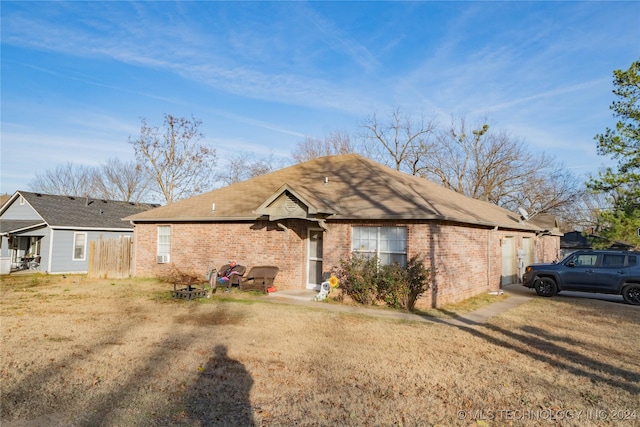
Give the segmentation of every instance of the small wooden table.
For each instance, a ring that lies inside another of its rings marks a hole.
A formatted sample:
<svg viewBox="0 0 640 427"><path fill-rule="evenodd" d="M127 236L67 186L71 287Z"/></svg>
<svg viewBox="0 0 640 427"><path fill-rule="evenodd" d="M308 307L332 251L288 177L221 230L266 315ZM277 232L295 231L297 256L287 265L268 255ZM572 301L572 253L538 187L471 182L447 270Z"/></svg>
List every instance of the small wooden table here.
<svg viewBox="0 0 640 427"><path fill-rule="evenodd" d="M193 276L187 275L183 275L173 283L172 297L189 300L196 298L208 297L208 292L205 288L205 284ZM185 286L182 288L178 288L178 286Z"/></svg>

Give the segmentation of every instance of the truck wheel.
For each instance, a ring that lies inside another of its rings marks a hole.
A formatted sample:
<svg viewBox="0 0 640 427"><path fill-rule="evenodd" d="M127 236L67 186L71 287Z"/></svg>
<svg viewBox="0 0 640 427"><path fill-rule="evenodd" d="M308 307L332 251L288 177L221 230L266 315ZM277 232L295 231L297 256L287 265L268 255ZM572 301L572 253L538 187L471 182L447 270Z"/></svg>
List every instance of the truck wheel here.
<svg viewBox="0 0 640 427"><path fill-rule="evenodd" d="M629 304L636 305L640 305L640 285L636 285L632 284L627 286L623 288L622 295L625 301Z"/></svg>
<svg viewBox="0 0 640 427"><path fill-rule="evenodd" d="M557 292L557 286L555 281L551 278L540 278L535 285L536 293L540 296L546 297L550 297L554 296Z"/></svg>

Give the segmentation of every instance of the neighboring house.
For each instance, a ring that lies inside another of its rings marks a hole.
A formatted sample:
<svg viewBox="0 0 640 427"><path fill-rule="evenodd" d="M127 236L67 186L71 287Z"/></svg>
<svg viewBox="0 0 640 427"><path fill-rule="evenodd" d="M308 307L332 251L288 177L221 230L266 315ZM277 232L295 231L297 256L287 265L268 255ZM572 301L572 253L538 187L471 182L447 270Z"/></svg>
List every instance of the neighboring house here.
<svg viewBox="0 0 640 427"><path fill-rule="evenodd" d="M21 191L17 191L0 209L0 262L1 274L7 274L12 270L23 267L25 258L37 260L39 271L51 273L86 273L88 269L88 254L89 242L101 238L106 239L124 236L133 236L133 227L131 223L122 221L122 218L159 206L148 204L43 194Z"/></svg>
<svg viewBox="0 0 640 427"><path fill-rule="evenodd" d="M135 224L133 274L137 276L163 276L174 265L179 269L204 274L208 267L218 267L233 259L249 268L260 265L274 265L280 268L275 284L278 289L319 289L323 273L334 270L353 253L378 255L382 263L404 262L417 253L424 257L426 266L437 272L431 291L418 304L422 306L436 306L457 301L519 281L525 260L535 262L551 261L558 257L559 237L540 227L523 220L519 215L489 203L469 198L422 178L402 173L355 154L346 154L319 158L126 218Z"/></svg>
<svg viewBox="0 0 640 427"><path fill-rule="evenodd" d="M593 249L593 243L597 242L612 250L630 250L634 249L634 245L627 243L618 241L612 242L598 235L591 233L587 233L579 231L573 231L565 233L560 240L560 250L561 259L578 250Z"/></svg>
<svg viewBox="0 0 640 427"><path fill-rule="evenodd" d="M563 234L560 230L558 220L556 215L544 213L538 213L529 217L529 223L538 227L544 230L546 235L554 237L554 244L562 246L561 242ZM545 257L545 261L541 261L530 257L523 259L521 257L521 263L519 266L523 269L528 265L538 262L548 262L562 259L561 249L556 251L555 258L549 258ZM521 282L522 274L520 274L519 278ZM560 243L558 240L559 237Z"/></svg>

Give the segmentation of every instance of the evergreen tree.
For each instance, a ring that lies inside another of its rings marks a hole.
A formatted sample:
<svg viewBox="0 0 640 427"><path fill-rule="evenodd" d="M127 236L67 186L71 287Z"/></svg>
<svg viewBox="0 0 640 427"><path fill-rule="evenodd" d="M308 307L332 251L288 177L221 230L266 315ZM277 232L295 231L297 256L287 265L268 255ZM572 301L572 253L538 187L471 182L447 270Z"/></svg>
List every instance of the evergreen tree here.
<svg viewBox="0 0 640 427"><path fill-rule="evenodd" d="M637 233L640 226L640 60L633 63L627 71L614 70L614 88L613 92L618 98L610 107L618 119L615 129L607 128L603 134L599 134L594 137L598 142L598 154L609 156L618 161L615 169L610 167L599 173L598 177L592 177L586 185L593 191L599 193L605 193L612 204L612 210L601 212L600 217L601 226L600 233L610 240L621 240L633 243L640 248L640 238Z"/></svg>

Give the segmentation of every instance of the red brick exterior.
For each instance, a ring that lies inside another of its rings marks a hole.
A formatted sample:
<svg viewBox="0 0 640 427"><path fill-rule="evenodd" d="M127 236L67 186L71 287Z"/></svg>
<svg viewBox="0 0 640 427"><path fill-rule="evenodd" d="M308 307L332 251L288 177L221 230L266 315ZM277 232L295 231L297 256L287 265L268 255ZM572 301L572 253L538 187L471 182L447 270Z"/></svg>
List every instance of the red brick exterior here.
<svg viewBox="0 0 640 427"><path fill-rule="evenodd" d="M323 271L330 271L340 265L340 261L349 257L351 250L351 226L407 226L407 257L418 254L424 257L427 266L436 272L435 281L430 291L417 304L423 307L437 307L500 288L502 269L502 237L515 238L517 249L521 248L523 237L534 238L535 262L548 262L557 258L559 251L559 237L552 236L536 237L534 233L522 232L495 231L489 228L434 221L426 222L376 222L333 222L328 224L329 231L323 236ZM316 223L300 220L283 220L278 224L268 221L205 223L171 223L171 251L169 264L156 263L157 247L157 224L136 223L134 240L135 246L134 275L139 277L162 276L174 265L183 271L191 271L204 275L209 267L218 268L233 259L249 268L259 265L274 265L281 268L274 284L280 289L305 289L307 281L307 228L319 228ZM516 272L521 277L521 265Z"/></svg>

